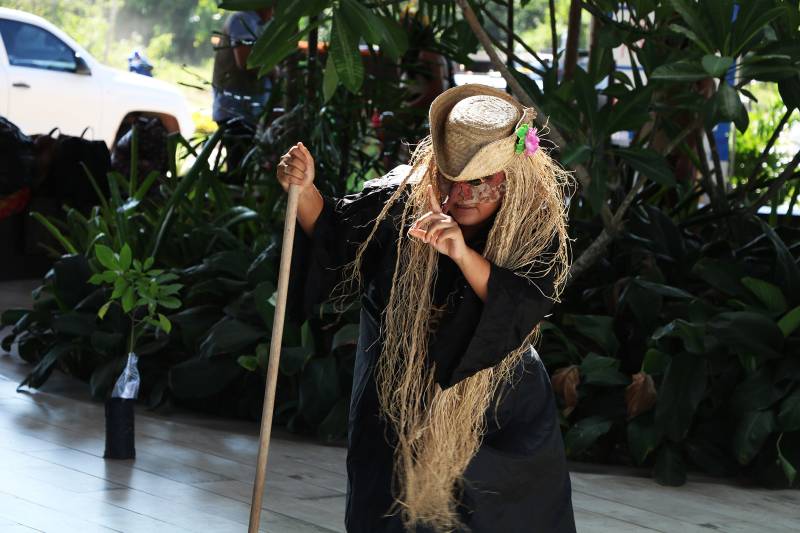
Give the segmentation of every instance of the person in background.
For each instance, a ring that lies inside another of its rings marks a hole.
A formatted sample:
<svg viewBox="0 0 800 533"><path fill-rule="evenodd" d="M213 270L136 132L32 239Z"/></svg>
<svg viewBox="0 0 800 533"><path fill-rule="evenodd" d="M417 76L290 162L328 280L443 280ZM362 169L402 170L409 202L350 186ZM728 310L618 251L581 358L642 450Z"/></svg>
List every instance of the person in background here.
<svg viewBox="0 0 800 533"><path fill-rule="evenodd" d="M273 17L273 7L249 11L237 11L228 16L221 31L212 40L215 50L212 80L213 103L212 118L221 127L225 127L227 131L222 140L227 152L227 165L229 176L238 169L246 153L256 126L270 96L273 82L272 75L259 77L257 68L248 68L247 62L254 43L263 31L266 24Z"/></svg>

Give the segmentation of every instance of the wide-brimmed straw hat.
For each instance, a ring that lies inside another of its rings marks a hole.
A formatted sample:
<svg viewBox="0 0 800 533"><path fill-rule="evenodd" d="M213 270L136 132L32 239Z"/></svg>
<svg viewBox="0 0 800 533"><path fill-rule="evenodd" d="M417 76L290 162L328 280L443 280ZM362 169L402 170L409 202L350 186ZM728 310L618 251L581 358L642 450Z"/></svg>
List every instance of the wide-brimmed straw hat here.
<svg viewBox="0 0 800 533"><path fill-rule="evenodd" d="M433 150L437 167L446 178L456 181L466 181L488 176L506 168L513 158L524 156L515 149L519 139L517 133L524 124L532 125L536 114L533 108L526 108L511 96L501 90L481 84L465 84L445 91L432 102L429 113L429 119Z"/></svg>

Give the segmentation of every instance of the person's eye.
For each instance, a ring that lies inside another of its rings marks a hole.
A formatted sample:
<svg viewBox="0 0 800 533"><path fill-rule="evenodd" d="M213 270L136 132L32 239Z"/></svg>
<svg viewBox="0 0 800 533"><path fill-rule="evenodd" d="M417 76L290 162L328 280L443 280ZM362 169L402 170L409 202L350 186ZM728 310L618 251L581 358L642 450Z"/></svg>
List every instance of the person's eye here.
<svg viewBox="0 0 800 533"><path fill-rule="evenodd" d="M483 183L483 179L482 178L478 178L478 179L469 180L467 183L472 186L477 186Z"/></svg>

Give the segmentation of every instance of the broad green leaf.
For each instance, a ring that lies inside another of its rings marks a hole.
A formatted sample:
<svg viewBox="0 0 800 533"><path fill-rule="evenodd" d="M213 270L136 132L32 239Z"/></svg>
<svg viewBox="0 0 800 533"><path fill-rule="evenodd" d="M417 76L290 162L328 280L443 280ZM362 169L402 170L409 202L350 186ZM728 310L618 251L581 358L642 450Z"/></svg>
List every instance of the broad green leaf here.
<svg viewBox="0 0 800 533"><path fill-rule="evenodd" d="M162 329L168 334L171 332L172 326L172 325L168 318L164 315L160 313L158 315L158 321L161 328Z"/></svg>
<svg viewBox="0 0 800 533"><path fill-rule="evenodd" d="M732 351L746 355L754 355L763 359L778 359L782 357L782 350L784 339L782 332L773 320L762 314L746 311L722 312L707 323L707 333L716 337L723 344L729 347Z"/></svg>
<svg viewBox="0 0 800 533"><path fill-rule="evenodd" d="M760 450L768 436L776 429L776 422L774 413L770 410L762 411L751 411L744 414L737 426L733 439L733 446L734 452L739 463L743 465L750 463Z"/></svg>
<svg viewBox="0 0 800 533"><path fill-rule="evenodd" d="M627 440L629 449L634 460L639 465L643 464L649 454L655 450L661 441L663 435L652 419L652 413L647 413L651 416L640 415L627 423Z"/></svg>
<svg viewBox="0 0 800 533"><path fill-rule="evenodd" d="M20 384L18 389L26 385L33 388L38 388L45 382L60 359L71 352L76 347L71 343L58 343L51 347L47 352Z"/></svg>
<svg viewBox="0 0 800 533"><path fill-rule="evenodd" d="M636 278L633 282L642 287L652 292L662 296L680 299L693 299L694 295L676 287L671 286L659 283L653 282L638 278Z"/></svg>
<svg viewBox="0 0 800 533"><path fill-rule="evenodd" d="M655 415L656 422L673 441L679 442L685 438L691 425L696 410L705 393L706 387L706 361L700 356L687 353L680 353L672 357L666 371L661 385L659 389Z"/></svg>
<svg viewBox="0 0 800 533"><path fill-rule="evenodd" d="M748 374L733 390L726 399L729 410L735 413L740 413L765 409L770 407L774 402L780 398L783 392L776 384L772 374L766 366L762 366L756 370Z"/></svg>
<svg viewBox="0 0 800 533"><path fill-rule="evenodd" d="M135 296L134 287L128 286L123 294L121 302L122 303L123 311L128 314L134 307L135 300Z"/></svg>
<svg viewBox="0 0 800 533"><path fill-rule="evenodd" d="M171 367L169 371L168 382L170 390L176 397L188 399L193 398L209 398L224 391L243 375L243 368L230 358L223 358L207 359L199 357L195 357Z"/></svg>
<svg viewBox="0 0 800 533"><path fill-rule="evenodd" d="M600 416L591 416L580 420L574 425L569 430L565 436L564 441L566 453L570 457L576 457L593 445L597 439L608 432L612 425L612 421Z"/></svg>
<svg viewBox="0 0 800 533"><path fill-rule="evenodd" d="M666 325L659 328L652 334L651 338L655 341L667 336L673 336L681 339L686 350L691 353L700 355L706 352L704 339L705 335L705 325L689 322L683 319L676 319Z"/></svg>
<svg viewBox="0 0 800 533"><path fill-rule="evenodd" d="M793 333L800 325L800 305L787 313L779 320L778 325L785 337L787 337Z"/></svg>
<svg viewBox="0 0 800 533"><path fill-rule="evenodd" d="M711 122L706 122L709 126L714 125L721 121L733 121L739 131L745 132L749 123L749 117L745 108L736 90L730 85L724 81L719 84L718 90L713 100L710 117Z"/></svg>
<svg viewBox="0 0 800 533"><path fill-rule="evenodd" d="M363 37L366 42L374 45L378 45L383 41L384 37L382 30L382 20L373 14L371 10L363 5L358 0L340 0L340 9L343 15L351 25L354 35Z"/></svg>
<svg viewBox="0 0 800 533"><path fill-rule="evenodd" d="M791 78L780 80L778 83L778 87L780 95L787 109L791 110L800 108L800 76L795 76Z"/></svg>
<svg viewBox="0 0 800 533"><path fill-rule="evenodd" d="M574 86L575 96L579 111L582 111L587 120L589 127L593 130L596 125L598 98L597 92L591 79L587 73L579 67L575 69L574 78L575 85Z"/></svg>
<svg viewBox="0 0 800 533"><path fill-rule="evenodd" d="M675 184L675 178L671 170L664 157L656 151L649 149L635 147L631 148L621 148L614 150L621 158L633 168L638 171L645 177L655 182L668 187L673 187Z"/></svg>
<svg viewBox="0 0 800 533"><path fill-rule="evenodd" d="M787 307L787 303L780 289L776 286L766 281L751 277L744 277L741 281L743 285L747 287L761 302L765 308L774 313L782 313L786 311Z"/></svg>
<svg viewBox="0 0 800 533"><path fill-rule="evenodd" d="M697 10L698 4L690 0L669 0L672 6L697 38L696 44L703 49L707 53L711 53L711 49L716 48L710 35L705 20Z"/></svg>
<svg viewBox="0 0 800 533"><path fill-rule="evenodd" d="M795 467L791 463L782 453L780 446L780 444L783 436L783 432L777 440L776 445L776 449L777 453L778 461L788 481L790 486L792 486L797 475L797 471Z"/></svg>
<svg viewBox="0 0 800 533"><path fill-rule="evenodd" d="M97 316L101 319L103 319L109 308L112 302L108 300L98 311Z"/></svg>
<svg viewBox="0 0 800 533"><path fill-rule="evenodd" d="M120 298L128 287L128 282L124 277L120 276L115 280L114 285L114 289L111 296L111 299L116 299Z"/></svg>
<svg viewBox="0 0 800 533"><path fill-rule="evenodd" d="M708 78L710 76L698 61L688 60L682 60L674 63L659 66L651 73L651 79L660 81L681 82L697 81Z"/></svg>
<svg viewBox="0 0 800 533"><path fill-rule="evenodd" d="M777 260L775 264L776 277L775 281L782 289L790 302L795 303L800 299L800 269L791 252L775 230L762 220L758 219L764 233L772 244L775 251Z"/></svg>
<svg viewBox="0 0 800 533"><path fill-rule="evenodd" d="M732 50L731 55L738 56L750 49L756 40L757 34L763 30L766 25L786 12L785 9L791 9L788 5L780 7L773 7L765 9L767 7L763 2L749 1L740 4L740 11L733 27L731 39L732 43Z"/></svg>
<svg viewBox="0 0 800 533"><path fill-rule="evenodd" d="M570 315L570 319L574 324L579 333L597 343L609 355L614 355L619 347L619 343L614 333L613 325L614 317L598 315Z"/></svg>
<svg viewBox="0 0 800 533"><path fill-rule="evenodd" d="M408 33L398 23L394 18L381 15L378 17L382 24L382 29L383 37L380 44L382 50L390 59L397 60L408 50Z"/></svg>
<svg viewBox="0 0 800 533"><path fill-rule="evenodd" d="M122 248L120 252L119 259L119 267L121 271L126 271L130 268L132 259L132 252L130 247L126 242Z"/></svg>
<svg viewBox="0 0 800 533"><path fill-rule="evenodd" d="M237 363L244 368L249 371L254 372L258 367L258 362L256 357L251 355L242 355L237 358Z"/></svg>
<svg viewBox="0 0 800 533"><path fill-rule="evenodd" d="M110 270L120 270L119 263L115 254L109 247L98 243L95 247L95 253L98 260L104 267Z"/></svg>
<svg viewBox="0 0 800 533"><path fill-rule="evenodd" d="M658 350L652 348L647 350L642 364L641 371L654 376L660 375L664 372L668 365L670 360L670 356Z"/></svg>
<svg viewBox="0 0 800 533"><path fill-rule="evenodd" d="M158 298L158 305L162 306L169 309L177 309L181 307L181 303L179 299L172 297L168 297L164 298Z"/></svg>
<svg viewBox="0 0 800 533"><path fill-rule="evenodd" d="M579 164L585 163L589 158L591 154L591 147L586 144L576 144L578 145L570 144L564 151L561 160L562 164L568 167Z"/></svg>
<svg viewBox="0 0 800 533"><path fill-rule="evenodd" d="M269 281L263 281L257 285L253 293L256 309L263 322L266 327L271 328L273 324L274 314L274 304L270 303L270 299L275 292L275 285Z"/></svg>
<svg viewBox="0 0 800 533"><path fill-rule="evenodd" d="M357 37L340 11L335 11L331 31L330 59L333 60L339 79L347 90L354 93L361 87L364 75L364 68L360 53Z"/></svg>
<svg viewBox="0 0 800 533"><path fill-rule="evenodd" d="M205 335L201 343L199 353L200 357L210 357L222 354L234 353L244 349L252 350L254 345L259 341L267 338L267 333L262 329L232 318L226 317L217 322Z"/></svg>
<svg viewBox="0 0 800 533"><path fill-rule="evenodd" d="M323 94L324 102L328 102L335 92L336 88L338 87L339 81L338 74L334 62L329 58L326 62L323 79Z"/></svg>
<svg viewBox="0 0 800 533"><path fill-rule="evenodd" d="M778 422L781 430L787 432L800 430L800 388L798 388L781 402L778 414Z"/></svg>
<svg viewBox="0 0 800 533"><path fill-rule="evenodd" d="M711 54L708 54L702 57L701 63L706 72L712 77L716 78L723 77L734 62L733 57L719 56Z"/></svg>
<svg viewBox="0 0 800 533"><path fill-rule="evenodd" d="M294 347L282 347L281 350L279 368L284 375L293 376L301 372L313 355L313 350L305 346L298 346Z"/></svg>
<svg viewBox="0 0 800 533"><path fill-rule="evenodd" d="M626 385L630 383L630 378L618 371L621 360L614 358L601 356L594 353L589 353L580 364L580 371L584 378L584 382L588 384L603 385L609 386L618 385Z"/></svg>

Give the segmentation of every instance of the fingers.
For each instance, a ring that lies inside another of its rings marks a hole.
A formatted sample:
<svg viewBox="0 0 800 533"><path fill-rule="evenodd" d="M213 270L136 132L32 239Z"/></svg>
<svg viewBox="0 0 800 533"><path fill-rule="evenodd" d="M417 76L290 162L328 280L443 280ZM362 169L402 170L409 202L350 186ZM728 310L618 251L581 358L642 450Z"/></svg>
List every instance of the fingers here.
<svg viewBox="0 0 800 533"><path fill-rule="evenodd" d="M307 165L313 165L313 157L309 150L308 150L302 142L298 143L301 153L304 154L305 161Z"/></svg>
<svg viewBox="0 0 800 533"><path fill-rule="evenodd" d="M442 212L440 203L436 193L433 188L432 184L428 184L428 192L432 211L436 213L440 213Z"/></svg>
<svg viewBox="0 0 800 533"><path fill-rule="evenodd" d="M432 238L431 244L435 246L436 245L444 242L449 239L454 239L460 233L460 229L455 226L451 226L441 230L437 235Z"/></svg>
<svg viewBox="0 0 800 533"><path fill-rule="evenodd" d="M428 227L426 238L426 242L433 244L435 245L443 232L457 226L457 224L451 217L447 216L445 218L434 222Z"/></svg>
<svg viewBox="0 0 800 533"><path fill-rule="evenodd" d="M430 222L431 218L435 213L431 211L429 211L414 222L411 228L427 229L427 227Z"/></svg>
<svg viewBox="0 0 800 533"><path fill-rule="evenodd" d="M410 236L420 238L424 242L433 244L441 232L449 228L457 228L457 223L449 216L444 215L440 213L428 213L422 217L409 229L408 233ZM421 223L426 218L430 220L425 228ZM437 214L439 218L435 219Z"/></svg>

